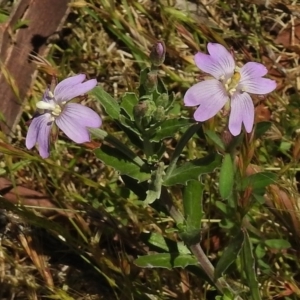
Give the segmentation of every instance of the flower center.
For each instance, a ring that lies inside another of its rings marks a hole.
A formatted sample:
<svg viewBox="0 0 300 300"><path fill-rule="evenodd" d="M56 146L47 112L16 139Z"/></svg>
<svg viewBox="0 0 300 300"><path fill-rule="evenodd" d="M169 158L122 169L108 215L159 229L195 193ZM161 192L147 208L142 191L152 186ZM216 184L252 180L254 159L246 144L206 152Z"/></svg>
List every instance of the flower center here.
<svg viewBox="0 0 300 300"><path fill-rule="evenodd" d="M44 113L48 111L48 112L52 113L51 114L54 118L58 117L61 113L62 111L62 107L58 104L53 101L49 102L42 101L38 101L36 105L38 109L43 110Z"/></svg>
<svg viewBox="0 0 300 300"><path fill-rule="evenodd" d="M229 95L231 96L237 91L237 87L241 78L241 76L239 72L235 72L232 77L227 80L228 81L224 83L224 85Z"/></svg>

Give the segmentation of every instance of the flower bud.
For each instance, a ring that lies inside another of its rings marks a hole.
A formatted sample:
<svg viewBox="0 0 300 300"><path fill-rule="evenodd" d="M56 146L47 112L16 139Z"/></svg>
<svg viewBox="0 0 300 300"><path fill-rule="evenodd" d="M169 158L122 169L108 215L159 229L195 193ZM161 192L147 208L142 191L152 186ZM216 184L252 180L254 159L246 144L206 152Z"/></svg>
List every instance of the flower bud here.
<svg viewBox="0 0 300 300"><path fill-rule="evenodd" d="M169 103L169 98L168 94L164 93L160 95L159 96L156 100L156 105L158 106L167 107Z"/></svg>
<svg viewBox="0 0 300 300"><path fill-rule="evenodd" d="M166 116L166 114L165 110L162 106L158 106L154 114L154 118L156 122L159 122L164 120Z"/></svg>
<svg viewBox="0 0 300 300"><path fill-rule="evenodd" d="M154 102L150 100L142 100L144 101L139 101L134 107L133 112L135 121L143 127L146 128L149 124L150 123L154 113L156 111L156 107Z"/></svg>
<svg viewBox="0 0 300 300"><path fill-rule="evenodd" d="M157 74L157 72L155 71L150 71L147 75L146 81L145 82L145 86L148 92L152 92L156 89L158 81Z"/></svg>
<svg viewBox="0 0 300 300"><path fill-rule="evenodd" d="M155 66L159 66L162 65L165 59L165 55L166 51L164 42L162 41L157 41L152 47L150 54L150 59L151 63Z"/></svg>

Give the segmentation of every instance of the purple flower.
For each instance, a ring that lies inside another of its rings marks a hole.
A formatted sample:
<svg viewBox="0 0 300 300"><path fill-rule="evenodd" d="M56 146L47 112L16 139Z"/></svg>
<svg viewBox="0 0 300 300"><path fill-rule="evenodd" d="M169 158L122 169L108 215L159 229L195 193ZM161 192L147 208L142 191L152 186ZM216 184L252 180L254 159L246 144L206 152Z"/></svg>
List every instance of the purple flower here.
<svg viewBox="0 0 300 300"><path fill-rule="evenodd" d="M48 88L43 96L43 99L37 103L38 112L30 124L26 138L26 148L31 149L37 142L39 147L39 152L42 158L47 158L49 155L49 138L54 121L58 127L72 140L77 143L82 143L90 141L90 135L87 127L97 128L100 127L102 123L101 119L96 112L89 108L77 103L66 103L74 98L86 93L96 87L97 81L94 79L83 82L86 77L84 74L80 74L61 81L54 89L53 94Z"/></svg>
<svg viewBox="0 0 300 300"><path fill-rule="evenodd" d="M229 129L233 136L240 134L243 123L247 132L251 132L254 124L254 106L249 93L263 95L272 92L276 87L276 81L261 77L267 74L267 69L264 65L254 62L249 62L240 68L235 65L234 58L224 46L216 43L208 43L207 49L210 55L198 52L195 56L195 62L198 68L214 77L198 83L188 89L184 97L184 102L186 106L196 106L200 105L194 113L194 117L196 121L205 121L214 116L221 110L228 100L230 101L231 110L229 120Z"/></svg>

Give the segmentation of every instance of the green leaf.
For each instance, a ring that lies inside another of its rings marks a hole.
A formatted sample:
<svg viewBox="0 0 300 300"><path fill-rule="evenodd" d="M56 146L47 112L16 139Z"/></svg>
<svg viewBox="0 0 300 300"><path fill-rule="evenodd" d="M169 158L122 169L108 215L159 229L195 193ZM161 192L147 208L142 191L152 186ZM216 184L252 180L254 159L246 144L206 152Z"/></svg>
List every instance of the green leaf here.
<svg viewBox="0 0 300 300"><path fill-rule="evenodd" d="M175 134L182 129L185 129L185 127L188 127L191 123L190 119L187 119L182 118L178 119L169 119L162 122L159 125L160 128L156 130L155 134L151 139L151 141L155 141L158 142L166 138L170 137L174 137Z"/></svg>
<svg viewBox="0 0 300 300"><path fill-rule="evenodd" d="M123 97L122 98L120 107L124 110L132 122L133 120L134 122L134 113L133 115L134 106L138 103L138 99L135 93L125 93Z"/></svg>
<svg viewBox="0 0 300 300"><path fill-rule="evenodd" d="M261 298L259 290L259 286L256 275L255 260L253 253L253 249L251 241L249 236L247 230L243 228L244 234L244 242L242 252L242 257L244 268L244 272L247 279L247 286L249 287L252 297L253 300L261 300Z"/></svg>
<svg viewBox="0 0 300 300"><path fill-rule="evenodd" d="M184 212L186 220L186 228L187 232L201 229L201 222L203 215L202 199L204 187L203 183L199 181L198 181L193 180L189 181L184 189L183 196L183 200Z"/></svg>
<svg viewBox="0 0 300 300"><path fill-rule="evenodd" d="M291 248L291 244L286 240L282 239L267 239L269 240L265 240L265 245L269 247L270 248L279 250Z"/></svg>
<svg viewBox="0 0 300 300"><path fill-rule="evenodd" d="M130 119L129 119L123 115L120 114L119 117L119 122L129 130L138 136L141 136L141 134L137 128L136 127L136 123Z"/></svg>
<svg viewBox="0 0 300 300"><path fill-rule="evenodd" d="M219 188L220 194L223 199L226 199L231 195L233 187L234 181L234 165L230 154L226 153L223 159L223 161L221 167L219 181Z"/></svg>
<svg viewBox="0 0 300 300"><path fill-rule="evenodd" d="M216 132L210 130L206 130L205 133L206 136L216 145L222 150L224 151L225 150L225 146L223 142L220 137L216 134Z"/></svg>
<svg viewBox="0 0 300 300"><path fill-rule="evenodd" d="M221 162L221 155L217 154L212 154L203 158L197 159L187 162L180 166L174 169L169 175L169 176L164 179L163 185L168 186L179 184L186 184L190 180L198 180L201 175L212 172L218 167L220 166Z"/></svg>
<svg viewBox="0 0 300 300"><path fill-rule="evenodd" d="M105 92L103 88L99 86L97 86L92 90L91 95L93 95L101 104L105 110L108 115L113 119L118 119L119 117L120 111L120 107L117 101L111 96L106 92Z"/></svg>
<svg viewBox="0 0 300 300"><path fill-rule="evenodd" d="M232 263L234 263L238 256L243 246L244 240L244 233L241 229L236 236L231 240L228 246L224 251L220 259L217 264L216 268L215 269L215 279L217 279L223 275L223 274L228 268Z"/></svg>
<svg viewBox="0 0 300 300"><path fill-rule="evenodd" d="M97 158L98 158L106 164L114 168L122 174L128 175L129 176L139 181L144 181L149 179L151 175L149 171L143 170L136 164L126 156L119 150L117 149L103 144L100 148L95 150L95 154Z"/></svg>
<svg viewBox="0 0 300 300"><path fill-rule="evenodd" d="M260 192L264 192L266 187L271 184L277 181L277 176L275 173L267 172L261 172L249 176L245 178L241 181L240 185L238 188L242 191L249 187L253 190L253 192L259 193Z"/></svg>
<svg viewBox="0 0 300 300"><path fill-rule="evenodd" d="M255 137L256 139L259 138L268 131L271 127L272 123L271 122L263 121L265 122L260 122L256 124L255 131Z"/></svg>
<svg viewBox="0 0 300 300"><path fill-rule="evenodd" d="M5 23L8 19L9 18L8 14L4 13L0 13L0 23Z"/></svg>
<svg viewBox="0 0 300 300"><path fill-rule="evenodd" d="M17 29L29 27L27 26L30 24L30 20L26 19L22 19L24 20L18 20L16 24L14 24L13 29L13 31L17 30Z"/></svg>
<svg viewBox="0 0 300 300"><path fill-rule="evenodd" d="M169 252L173 250L174 252L177 247L178 252L181 254L188 254L192 253L190 251L183 242L176 242L172 240L170 240L164 237L160 234L153 232L149 234L147 234L147 239L145 242L148 246L148 244L161 249L167 252Z"/></svg>
<svg viewBox="0 0 300 300"><path fill-rule="evenodd" d="M162 178L164 174L164 163L162 162L161 161L158 165L156 170L151 173L151 178L149 184L148 190L147 192L147 196L143 204L146 206L154 202L155 200L160 198L161 192L161 188L163 180Z"/></svg>
<svg viewBox="0 0 300 300"><path fill-rule="evenodd" d="M184 268L190 265L198 265L198 261L192 256L187 254L171 253L172 254L166 253L162 253L158 254L154 254L150 255L142 256L134 260L134 264L138 266L138 267L147 268L163 268L170 269L180 267L180 268Z"/></svg>

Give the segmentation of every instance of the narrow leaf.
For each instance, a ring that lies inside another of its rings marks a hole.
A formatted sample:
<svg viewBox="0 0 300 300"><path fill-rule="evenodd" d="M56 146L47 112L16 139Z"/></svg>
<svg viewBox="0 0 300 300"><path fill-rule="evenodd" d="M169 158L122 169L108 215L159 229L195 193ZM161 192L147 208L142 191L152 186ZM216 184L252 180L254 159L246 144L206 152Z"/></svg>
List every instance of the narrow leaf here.
<svg viewBox="0 0 300 300"><path fill-rule="evenodd" d="M219 181L219 188L220 194L223 199L226 199L231 195L233 187L234 181L234 167L232 159L230 154L226 153L223 159L223 161L221 167Z"/></svg>
<svg viewBox="0 0 300 300"><path fill-rule="evenodd" d="M158 165L157 169L151 173L151 179L150 177L149 187L147 192L147 196L144 202L144 206L146 206L154 202L155 200L160 198L161 193L161 189L163 180L162 178L164 174L164 165L161 161Z"/></svg>
<svg viewBox="0 0 300 300"><path fill-rule="evenodd" d="M182 129L184 129L190 125L190 119L186 119L182 118L180 119L169 119L164 121L159 125L160 129L156 130L155 134L151 139L151 141L156 141L158 142L166 138L173 137L176 133Z"/></svg>
<svg viewBox="0 0 300 300"><path fill-rule="evenodd" d="M216 134L216 132L210 130L207 130L206 129L205 134L214 144L220 148L220 149L225 150L225 146L223 142L220 137Z"/></svg>
<svg viewBox="0 0 300 300"><path fill-rule="evenodd" d="M176 250L181 254L190 254L191 252L183 242L176 242L165 237L158 233L152 232L148 234L145 234L141 237L147 237L147 240L142 239L147 245L156 247L161 249L166 252L175 252Z"/></svg>
<svg viewBox="0 0 300 300"><path fill-rule="evenodd" d="M261 172L249 176L243 179L239 188L239 189L243 191L247 188L251 188L253 191L258 193L259 191L264 192L265 188L269 185L275 182L276 182L277 176L276 174L269 172Z"/></svg>
<svg viewBox="0 0 300 300"><path fill-rule="evenodd" d="M183 200L184 212L186 220L187 230L188 231L200 230L201 228L201 222L203 214L202 201L202 199L204 187L203 183L199 181L192 180L187 183L187 184L184 190L183 196Z"/></svg>
<svg viewBox="0 0 300 300"><path fill-rule="evenodd" d="M115 148L106 145L102 145L101 148L95 150L95 154L97 158L98 158L106 164L114 168L122 174L128 175L129 176L139 181L144 181L149 179L151 175L150 172L140 169L142 168L130 160L119 150Z"/></svg>
<svg viewBox="0 0 300 300"><path fill-rule="evenodd" d="M222 254L222 255L216 266L215 271L215 279L217 279L223 275L223 274L228 268L232 263L234 263L238 256L243 246L244 240L244 233L241 229L236 236L232 239L227 247Z"/></svg>
<svg viewBox="0 0 300 300"><path fill-rule="evenodd" d="M134 121L134 117L133 112L134 106L138 103L138 99L135 93L125 93L123 97L122 98L120 107L124 110L130 119L130 120Z"/></svg>
<svg viewBox="0 0 300 300"><path fill-rule="evenodd" d="M264 122L260 122L256 124L255 131L255 135L256 139L261 137L264 134L270 129L272 124L271 122L263 121Z"/></svg>
<svg viewBox="0 0 300 300"><path fill-rule="evenodd" d="M270 248L279 250L291 248L291 244L286 240L282 239L269 239L265 241L266 246L268 246Z"/></svg>
<svg viewBox="0 0 300 300"><path fill-rule="evenodd" d="M187 254L171 253L172 254L166 253L160 253L158 254L154 254L150 255L142 256L134 260L134 264L140 267L145 268L163 268L170 269L178 267L183 268L184 268L190 265L198 265L198 261L192 256Z"/></svg>
<svg viewBox="0 0 300 300"><path fill-rule="evenodd" d="M120 112L120 107L117 101L106 92L105 92L103 88L99 86L98 86L92 90L91 95L93 95L101 104L105 110L108 115L113 119L118 119Z"/></svg>
<svg viewBox="0 0 300 300"><path fill-rule="evenodd" d="M252 244L250 238L246 229L243 229L244 233L244 241L242 255L244 267L245 274L247 279L247 284L249 287L252 297L253 300L261 300L261 298L259 290L259 286L256 275L255 260L253 253L253 249Z"/></svg>
<svg viewBox="0 0 300 300"><path fill-rule="evenodd" d="M193 160L183 164L179 167L175 168L164 180L163 185L168 186L179 184L186 184L190 180L199 180L199 177L203 174L213 172L216 168L220 166L221 162L221 155L216 154L214 155L209 155L203 158Z"/></svg>

